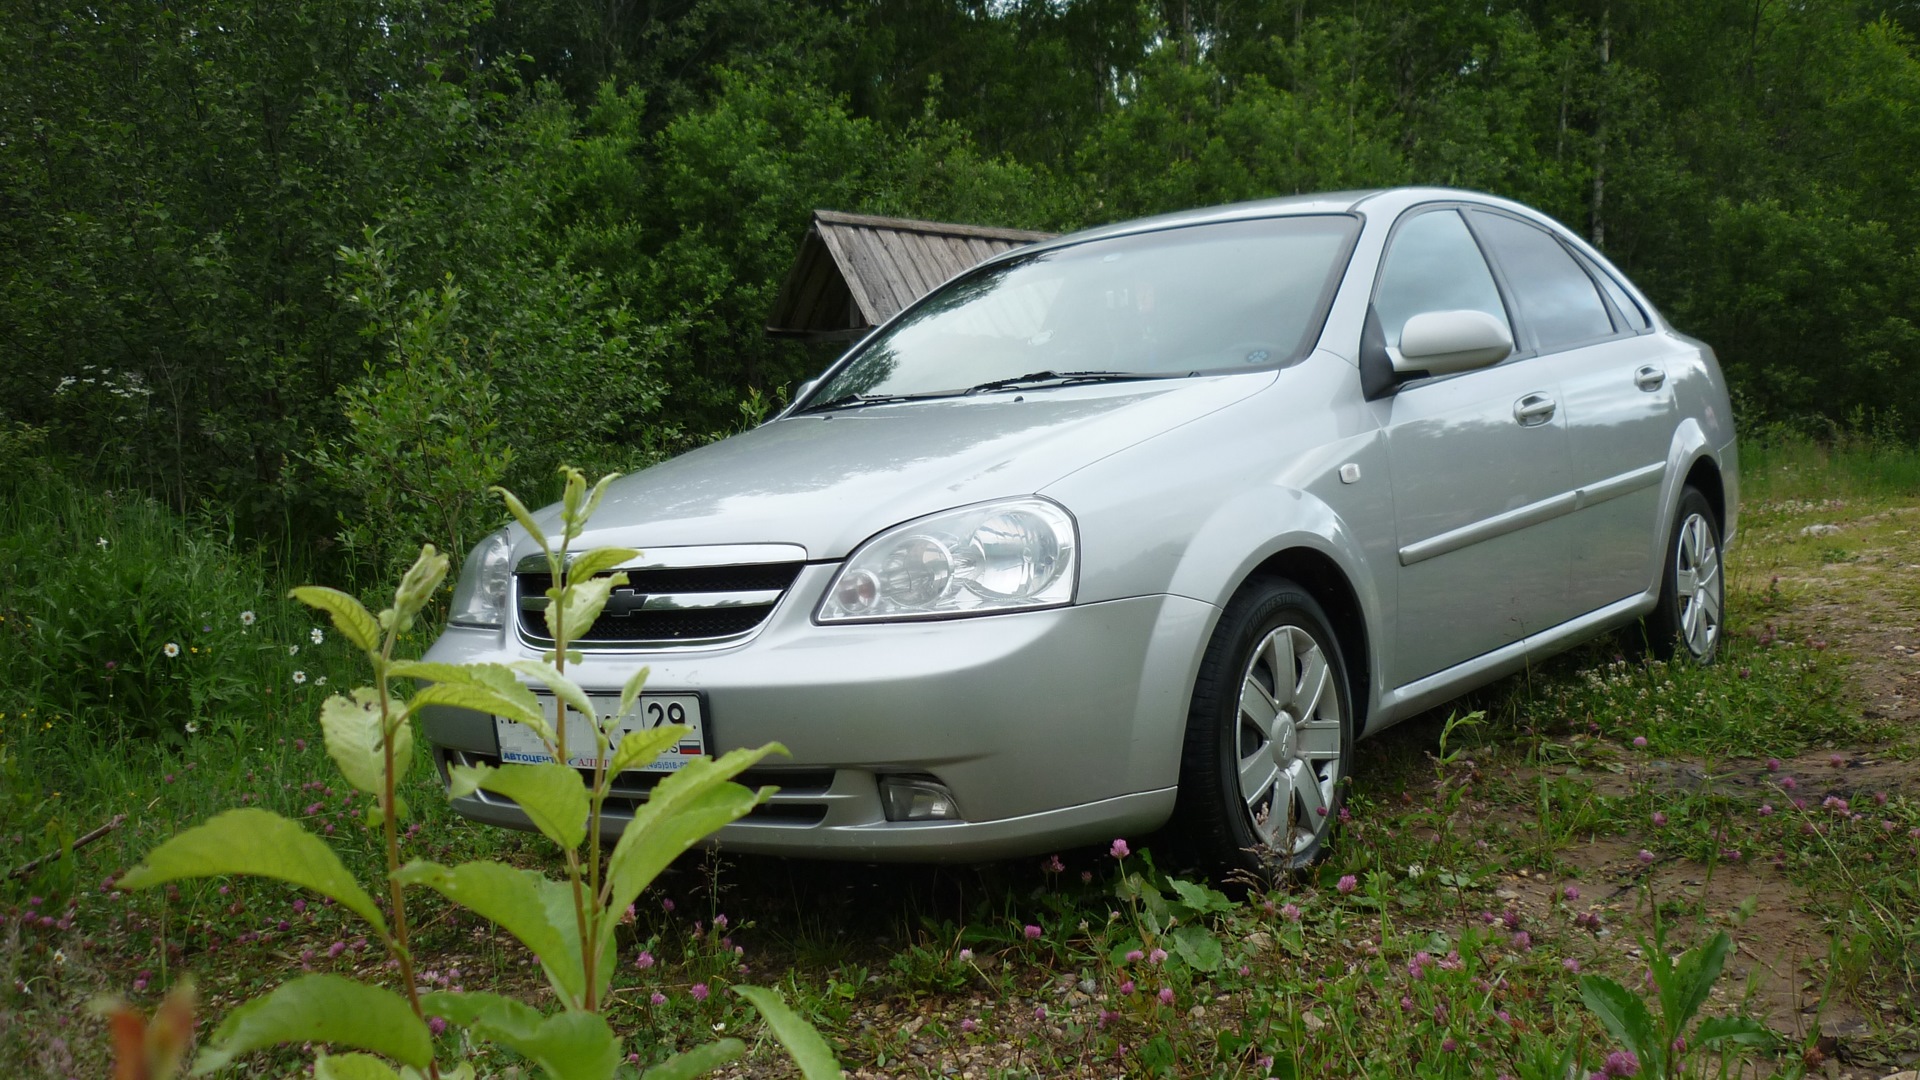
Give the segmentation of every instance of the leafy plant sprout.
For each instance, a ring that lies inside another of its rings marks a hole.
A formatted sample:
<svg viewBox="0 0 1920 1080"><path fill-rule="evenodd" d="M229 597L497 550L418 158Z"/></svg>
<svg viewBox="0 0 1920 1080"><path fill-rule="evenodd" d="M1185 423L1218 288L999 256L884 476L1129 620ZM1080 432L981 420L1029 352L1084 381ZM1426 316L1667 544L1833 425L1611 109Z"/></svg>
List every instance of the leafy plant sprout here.
<svg viewBox="0 0 1920 1080"><path fill-rule="evenodd" d="M315 1077L472 1078L470 1061L442 1070L433 1040L451 1021L476 1039L506 1045L561 1080L604 1080L623 1060L620 1043L603 1016L619 917L679 853L765 800L772 790L748 791L731 779L779 747L777 743L690 762L661 782L603 861L600 823L612 776L651 760L688 731L676 724L609 738L637 702L647 671L637 672L622 691L618 713L603 724L585 691L565 675L569 643L596 618L623 575L602 573L639 554L627 548L569 552L614 475L588 488L584 474L567 467L557 546L512 493L498 493L545 554L554 575L547 611L556 646L538 659L499 664L448 665L395 658L395 643L410 629L448 573L449 560L428 544L399 582L391 606L374 616L345 592L318 586L295 588L293 597L327 613L338 633L367 656L373 684L325 700L320 718L329 756L355 790L374 796L365 823L381 831L386 865L387 912L358 883L327 844L293 821L263 809L232 809L161 844L114 884L121 889L146 889L185 879L239 873L277 879L321 893L365 921L396 964L405 994L333 974L304 973L234 1010L215 1030L195 1069L207 1072L252 1051L284 1043L326 1042L347 1052L315 1059ZM396 789L412 757L412 718L429 704L469 708L519 721L535 731L554 760L537 765L457 766L450 770L455 795L483 789L515 799L564 856L565 882L488 860L449 867L422 860L400 863L400 827L408 812ZM562 1009L550 1016L506 994L423 989L412 947L406 899L408 887L426 887L506 930L533 951ZM811 1079L840 1075L825 1041L771 990L736 985ZM743 1041L730 1037L677 1055L662 1066L665 1076L693 1076L746 1052ZM592 734L597 759L588 784L565 763L570 711ZM544 704L522 676L545 688L555 705L550 725ZM396 680L423 683L410 698L396 696Z"/></svg>

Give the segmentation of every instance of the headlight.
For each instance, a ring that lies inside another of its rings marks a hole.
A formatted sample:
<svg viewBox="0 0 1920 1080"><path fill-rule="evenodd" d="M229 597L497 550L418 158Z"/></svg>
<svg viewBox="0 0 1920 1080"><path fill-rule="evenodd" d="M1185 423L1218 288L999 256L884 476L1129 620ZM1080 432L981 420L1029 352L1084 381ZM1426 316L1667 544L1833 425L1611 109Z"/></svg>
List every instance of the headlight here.
<svg viewBox="0 0 1920 1080"><path fill-rule="evenodd" d="M1077 542L1074 521L1064 509L1047 499L1028 497L953 510L912 521L880 533L856 549L835 578L816 615L820 623L962 616L1070 604L1077 574Z"/></svg>
<svg viewBox="0 0 1920 1080"><path fill-rule="evenodd" d="M502 626L505 618L505 606L511 574L509 564L511 546L506 528L487 536L468 556L454 590L448 622L459 625L494 628Z"/></svg>

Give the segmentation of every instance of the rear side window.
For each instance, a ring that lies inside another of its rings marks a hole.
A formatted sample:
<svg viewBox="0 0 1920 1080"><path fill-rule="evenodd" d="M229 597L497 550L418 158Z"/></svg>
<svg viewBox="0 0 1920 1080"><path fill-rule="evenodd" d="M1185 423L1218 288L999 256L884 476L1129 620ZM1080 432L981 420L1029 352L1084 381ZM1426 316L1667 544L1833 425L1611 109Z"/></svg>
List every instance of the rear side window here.
<svg viewBox="0 0 1920 1080"><path fill-rule="evenodd" d="M1531 329L1538 350L1545 352L1612 335L1614 325L1593 281L1555 237L1536 227L1506 216L1475 211L1475 224L1500 264L1517 303L1522 321Z"/></svg>
<svg viewBox="0 0 1920 1080"><path fill-rule="evenodd" d="M1403 221L1395 231L1375 290L1374 305L1387 346L1398 348L1405 323L1416 314L1455 310L1481 310L1510 325L1501 297L1477 244L1456 210L1429 211Z"/></svg>
<svg viewBox="0 0 1920 1080"><path fill-rule="evenodd" d="M1610 275L1583 258L1582 263L1600 283L1624 321L1624 328L1630 332L1648 329L1650 321L1642 309Z"/></svg>

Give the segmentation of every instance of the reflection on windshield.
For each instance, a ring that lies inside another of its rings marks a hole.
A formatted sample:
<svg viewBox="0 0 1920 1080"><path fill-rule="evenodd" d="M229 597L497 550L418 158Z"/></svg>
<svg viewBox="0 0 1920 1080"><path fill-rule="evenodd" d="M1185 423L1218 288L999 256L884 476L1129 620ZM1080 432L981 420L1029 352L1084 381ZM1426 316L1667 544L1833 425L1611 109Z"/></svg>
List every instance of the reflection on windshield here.
<svg viewBox="0 0 1920 1080"><path fill-rule="evenodd" d="M1345 215L1323 215L1213 224L1089 242L1006 263L966 276L927 298L843 365L809 399L814 404L859 397L953 393L1029 373L1098 371L1164 375L1241 370L1278 364L1298 356L1321 321L1328 285L1358 223Z"/></svg>

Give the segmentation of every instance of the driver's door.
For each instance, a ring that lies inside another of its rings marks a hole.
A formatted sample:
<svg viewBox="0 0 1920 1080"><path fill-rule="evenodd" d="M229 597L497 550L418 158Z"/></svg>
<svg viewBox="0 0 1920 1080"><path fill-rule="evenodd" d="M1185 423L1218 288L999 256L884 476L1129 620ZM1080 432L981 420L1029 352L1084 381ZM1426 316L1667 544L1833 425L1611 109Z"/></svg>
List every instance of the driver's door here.
<svg viewBox="0 0 1920 1080"><path fill-rule="evenodd" d="M1389 399L1386 421L1398 549L1398 614L1392 682L1402 686L1521 639L1566 617L1572 522L1561 503L1572 498L1568 432L1551 370L1520 355L1491 366L1444 377L1414 379L1399 386ZM1416 210L1395 227L1375 290L1374 309L1389 348L1397 349L1401 327L1416 313L1464 309L1484 311L1512 326L1507 307L1475 239L1456 210Z"/></svg>

